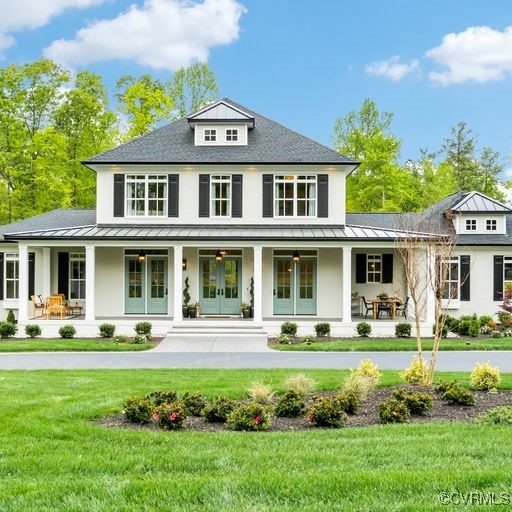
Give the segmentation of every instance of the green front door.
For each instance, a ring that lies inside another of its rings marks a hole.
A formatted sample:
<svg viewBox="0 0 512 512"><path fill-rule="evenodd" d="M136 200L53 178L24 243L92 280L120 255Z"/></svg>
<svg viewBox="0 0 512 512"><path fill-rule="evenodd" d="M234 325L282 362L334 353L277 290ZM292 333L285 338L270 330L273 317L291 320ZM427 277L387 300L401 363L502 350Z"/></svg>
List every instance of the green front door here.
<svg viewBox="0 0 512 512"><path fill-rule="evenodd" d="M145 314L145 295L146 291L145 276L145 264L138 261L137 257L126 257L125 288L125 313L132 313Z"/></svg>
<svg viewBox="0 0 512 512"><path fill-rule="evenodd" d="M316 258L300 258L300 261L295 264L296 276L296 314L301 315L312 315L316 314Z"/></svg>
<svg viewBox="0 0 512 512"><path fill-rule="evenodd" d="M200 294L200 308L201 314L212 315L219 314L232 315L240 313L241 297L241 259L226 257L220 262L211 257L202 257L200 260L200 281L201 285Z"/></svg>
<svg viewBox="0 0 512 512"><path fill-rule="evenodd" d="M292 258L276 258L274 261L274 289L273 294L274 298L273 303L273 312L277 315L294 315L294 297L295 293L294 278L294 267L295 265Z"/></svg>
<svg viewBox="0 0 512 512"><path fill-rule="evenodd" d="M167 286L167 257L155 256L148 256L146 265L147 267L147 314L166 314L168 309L167 304L168 291Z"/></svg>

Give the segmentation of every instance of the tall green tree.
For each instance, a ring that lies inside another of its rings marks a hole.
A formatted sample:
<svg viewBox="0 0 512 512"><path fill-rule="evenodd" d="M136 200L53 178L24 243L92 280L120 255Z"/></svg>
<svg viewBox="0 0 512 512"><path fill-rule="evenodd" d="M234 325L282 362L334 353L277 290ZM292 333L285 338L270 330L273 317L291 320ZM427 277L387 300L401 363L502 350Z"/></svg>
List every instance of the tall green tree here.
<svg viewBox="0 0 512 512"><path fill-rule="evenodd" d="M479 163L479 190L485 194L499 200L504 200L504 195L502 190L500 187L500 176L504 168L500 153L488 147L484 147L481 152Z"/></svg>

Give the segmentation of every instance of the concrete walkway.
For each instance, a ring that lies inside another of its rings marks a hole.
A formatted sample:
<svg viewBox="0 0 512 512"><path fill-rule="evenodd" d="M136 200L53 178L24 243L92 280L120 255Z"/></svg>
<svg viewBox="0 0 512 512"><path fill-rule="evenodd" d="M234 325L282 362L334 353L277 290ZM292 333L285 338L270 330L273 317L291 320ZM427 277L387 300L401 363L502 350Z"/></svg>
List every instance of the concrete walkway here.
<svg viewBox="0 0 512 512"><path fill-rule="evenodd" d="M180 353L193 352L204 352L208 353L215 352L228 352L241 353L252 352L267 352L272 350L268 348L267 339L266 335L245 335L242 337L223 334L218 335L186 336L168 336L162 340L152 352L176 352Z"/></svg>
<svg viewBox="0 0 512 512"><path fill-rule="evenodd" d="M298 368L343 369L356 367L362 359L370 358L382 369L405 369L415 356L415 352L279 352L275 351L259 352L160 352L154 350L146 352L97 352L15 353L0 353L0 369L18 369L22 370L49 369L97 369L106 368L111 369L174 368L222 368L226 369L245 368ZM503 372L512 372L512 352L461 351L463 352L441 352L439 356L438 369L444 371L469 371L473 369L476 362L490 361L494 365L498 365Z"/></svg>

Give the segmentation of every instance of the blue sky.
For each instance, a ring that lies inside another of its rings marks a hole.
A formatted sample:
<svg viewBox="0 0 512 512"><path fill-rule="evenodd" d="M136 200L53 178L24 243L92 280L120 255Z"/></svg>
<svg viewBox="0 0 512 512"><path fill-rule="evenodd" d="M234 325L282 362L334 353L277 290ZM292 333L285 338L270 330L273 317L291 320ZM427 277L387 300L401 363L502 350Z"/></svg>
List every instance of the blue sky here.
<svg viewBox="0 0 512 512"><path fill-rule="evenodd" d="M329 146L335 119L361 106L366 97L374 99L379 109L394 113L393 131L403 140L401 159L416 158L420 147L438 150L451 125L464 119L478 136L480 147L487 145L499 150L506 157L512 153L512 28L512 4L507 0L472 1L454 0L419 2L410 1L274 0L209 0L185 3L178 0L21 0L0 0L0 46L4 64L31 60L47 55L76 69L87 69L100 73L111 88L120 75L151 73L166 80L179 65L197 60L207 61L217 76L223 94Z"/></svg>

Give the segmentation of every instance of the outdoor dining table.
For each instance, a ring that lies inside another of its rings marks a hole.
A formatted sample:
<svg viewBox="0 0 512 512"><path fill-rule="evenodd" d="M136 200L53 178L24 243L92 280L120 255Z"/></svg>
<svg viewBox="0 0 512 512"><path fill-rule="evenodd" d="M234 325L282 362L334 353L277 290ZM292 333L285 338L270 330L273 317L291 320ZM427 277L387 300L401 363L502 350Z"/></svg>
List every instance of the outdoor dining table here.
<svg viewBox="0 0 512 512"><path fill-rule="evenodd" d="M377 319L378 309L379 304L387 304L391 305L391 312L393 321L396 317L396 312L397 306L402 302L398 299L392 298L386 299L375 299L371 300L372 304L373 312L373 319L375 320Z"/></svg>

